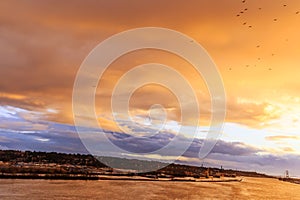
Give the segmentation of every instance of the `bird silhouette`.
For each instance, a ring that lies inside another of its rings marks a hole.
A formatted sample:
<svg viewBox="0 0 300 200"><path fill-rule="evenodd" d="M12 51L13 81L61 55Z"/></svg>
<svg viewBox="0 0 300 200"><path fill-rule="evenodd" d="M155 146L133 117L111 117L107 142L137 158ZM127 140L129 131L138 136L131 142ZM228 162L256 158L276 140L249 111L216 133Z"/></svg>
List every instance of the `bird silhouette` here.
<svg viewBox="0 0 300 200"><path fill-rule="evenodd" d="M247 7L243 9L239 11L240 12L236 14L236 17L240 17L244 18L244 13L246 13L246 11L250 12ZM242 25L247 25L248 28L252 28L252 25L249 25L246 19L243 23L242 21ZM273 18L273 22L278 22L279 20L279 18ZM300 14L300 10L296 10L295 13L296 15ZM261 57L257 57L257 60L260 61L263 59ZM281 6L285 7L289 6L286 4L281 4ZM266 66L267 69L271 71L272 69L273 68L269 67ZM261 48L261 45L256 45L256 48ZM245 3L246 3L246 0L243 0L240 2ZM262 10L262 7L259 7L256 9L261 10ZM273 53L271 53L272 58L274 56L276 55ZM245 65L246 68L250 67L250 65ZM230 67L228 67L228 70L232 70L232 68ZM288 42L288 40L286 37L285 41ZM255 67L258 65L255 65L257 64L253 65Z"/></svg>

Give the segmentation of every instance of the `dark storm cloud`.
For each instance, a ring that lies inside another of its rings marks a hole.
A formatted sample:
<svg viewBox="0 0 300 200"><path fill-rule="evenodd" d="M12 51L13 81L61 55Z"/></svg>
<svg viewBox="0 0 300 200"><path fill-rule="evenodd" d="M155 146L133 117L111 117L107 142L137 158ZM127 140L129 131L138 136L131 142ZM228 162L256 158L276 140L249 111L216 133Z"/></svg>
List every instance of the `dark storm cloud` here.
<svg viewBox="0 0 300 200"><path fill-rule="evenodd" d="M251 147L243 143L239 142L227 142L220 140L219 140L210 153L215 154L219 154L233 156L243 156L252 155L257 153L261 151L261 150ZM184 156L193 158L197 158L202 144L204 140L202 139L194 139L193 143L191 145L188 150L184 153Z"/></svg>

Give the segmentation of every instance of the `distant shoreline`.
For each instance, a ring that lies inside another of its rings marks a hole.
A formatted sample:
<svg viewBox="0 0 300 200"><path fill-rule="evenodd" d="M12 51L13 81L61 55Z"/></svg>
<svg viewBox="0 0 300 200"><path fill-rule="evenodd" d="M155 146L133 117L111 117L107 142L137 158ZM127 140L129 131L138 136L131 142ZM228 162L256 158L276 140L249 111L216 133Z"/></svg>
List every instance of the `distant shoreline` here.
<svg viewBox="0 0 300 200"><path fill-rule="evenodd" d="M74 175L66 175L64 174L60 175L38 174L40 175L34 174L0 174L0 179L34 179L55 180L117 180L138 181L165 181L186 182L241 182L243 179L243 177L229 178L204 178L184 177L162 178L151 178L140 176L114 176L108 175L104 176Z"/></svg>
<svg viewBox="0 0 300 200"><path fill-rule="evenodd" d="M64 175L53 175L45 174L41 175L33 174L17 174L19 175L13 174L0 174L0 179L42 179L65 180L99 180L99 178L95 176L86 176L78 175L74 176Z"/></svg>
<svg viewBox="0 0 300 200"><path fill-rule="evenodd" d="M296 184L300 184L300 179L294 178L279 178L279 180L292 183Z"/></svg>
<svg viewBox="0 0 300 200"><path fill-rule="evenodd" d="M0 179L46 179L69 180L113 180L146 181L163 181L214 182L220 182L241 181L241 177L249 177L276 178L268 175L255 172L240 171L231 169L217 168L198 166L194 166L175 164L166 165L166 163L142 160L111 157L98 157L97 159L91 155L72 154L68 154L52 152L38 152L7 150L0 150ZM151 168L151 166L159 169L155 171L143 172L139 172L139 169L144 169ZM117 169L108 166L103 163L117 163L121 166ZM136 169L128 168L135 165ZM127 169L128 171L120 170L122 169Z"/></svg>

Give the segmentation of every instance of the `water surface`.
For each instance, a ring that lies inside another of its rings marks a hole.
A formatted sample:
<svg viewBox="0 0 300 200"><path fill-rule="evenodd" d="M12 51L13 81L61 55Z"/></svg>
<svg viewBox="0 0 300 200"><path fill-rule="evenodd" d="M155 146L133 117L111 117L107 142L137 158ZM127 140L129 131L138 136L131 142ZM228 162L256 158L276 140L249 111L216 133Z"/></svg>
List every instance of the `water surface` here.
<svg viewBox="0 0 300 200"><path fill-rule="evenodd" d="M108 181L56 180L42 180L0 179L0 200L13 199L70 199L119 199L123 200L128 199L140 200L145 199L184 199L188 200L211 199L294 199L300 199L300 185L280 181L276 179L254 178L244 178L243 182L210 183L192 182L156 182L134 181Z"/></svg>

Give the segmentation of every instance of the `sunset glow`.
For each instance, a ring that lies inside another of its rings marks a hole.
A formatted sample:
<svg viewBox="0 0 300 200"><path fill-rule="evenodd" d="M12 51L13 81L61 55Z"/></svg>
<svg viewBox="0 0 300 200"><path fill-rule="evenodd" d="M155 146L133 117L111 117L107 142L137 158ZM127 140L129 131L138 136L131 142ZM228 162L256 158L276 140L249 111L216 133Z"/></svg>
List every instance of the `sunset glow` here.
<svg viewBox="0 0 300 200"><path fill-rule="evenodd" d="M105 72L98 85L95 85L95 105L97 120L106 131L124 136L113 117L111 102L113 90L122 75L137 66L147 63L159 63L170 66L180 73L189 83L195 92L200 108L200 118L189 117L189 123L181 123L182 114L179 101L171 91L160 85L151 84L138 88L131 97L129 104L129 113L131 118L138 122L137 127L130 126L128 116L120 116L122 127L129 132L140 128L140 135L147 135L152 127L159 127L165 122L163 130L165 135L158 139L162 143L168 141L182 126L188 130L198 124L197 140L187 152L178 159L180 163L200 165L201 162L209 165L257 171L280 175L288 168L293 176L300 176L300 58L300 1L294 0L278 1L269 0L263 1L253 0L243 3L235 0L221 1L217 0L205 1L160 1L117 1L72 1L0 1L0 64L1 68L0 91L0 149L13 149L88 153L79 139L74 125L72 107L72 94L75 79L80 66L86 57L100 42L113 35L126 30L142 27L161 27L171 29L187 35L203 46L214 61L222 78L227 98L225 123L220 140L209 156L203 160L199 160L197 153L208 130L212 115L210 94L204 79L198 74L190 63L178 56L171 53L152 49L137 50L122 56L113 62ZM176 79L162 72L158 74L142 73L135 77L142 80L156 76ZM171 160L175 156L171 153L167 155L150 154L147 158L154 159ZM156 120L149 121L149 110L154 103L163 106L164 110L159 107L152 114ZM191 137L188 133L181 132L185 138ZM109 155L116 156L115 152L108 152ZM130 83L123 88L131 88ZM161 116L166 114L166 122ZM183 85L179 86L184 94ZM189 104L188 97L184 103ZM144 35L146 39L152 35ZM95 74L86 74L87 77ZM136 156L128 154L123 156Z"/></svg>

